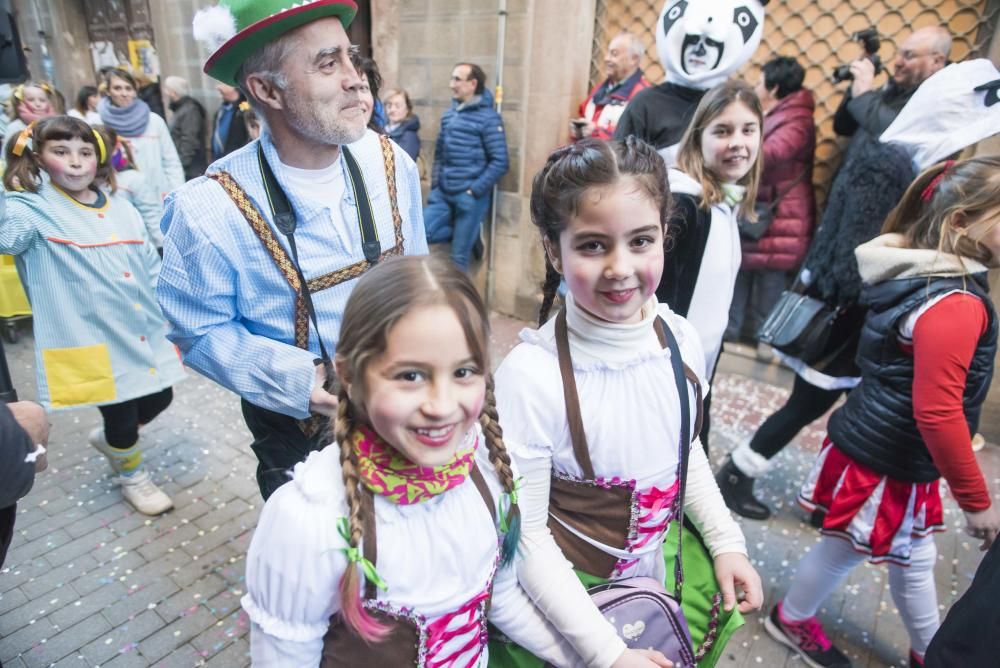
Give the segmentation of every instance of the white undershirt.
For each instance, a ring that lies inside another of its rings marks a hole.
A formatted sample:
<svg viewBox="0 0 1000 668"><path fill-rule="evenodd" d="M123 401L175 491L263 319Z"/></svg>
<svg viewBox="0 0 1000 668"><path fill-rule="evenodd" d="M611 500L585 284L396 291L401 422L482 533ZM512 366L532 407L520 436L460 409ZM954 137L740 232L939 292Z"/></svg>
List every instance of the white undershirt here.
<svg viewBox="0 0 1000 668"><path fill-rule="evenodd" d="M328 206L333 210L339 213L339 205L344 196L346 186L341 161L338 159L325 168L317 169L305 169L289 166L282 162L281 167L285 179L295 192L305 199L312 201L321 206Z"/></svg>
<svg viewBox="0 0 1000 668"><path fill-rule="evenodd" d="M734 209L725 202L711 206L711 219L708 237L687 315L687 319L694 325L700 336L706 359L706 377L711 378L720 352L736 281L742 258L742 254L738 226Z"/></svg>

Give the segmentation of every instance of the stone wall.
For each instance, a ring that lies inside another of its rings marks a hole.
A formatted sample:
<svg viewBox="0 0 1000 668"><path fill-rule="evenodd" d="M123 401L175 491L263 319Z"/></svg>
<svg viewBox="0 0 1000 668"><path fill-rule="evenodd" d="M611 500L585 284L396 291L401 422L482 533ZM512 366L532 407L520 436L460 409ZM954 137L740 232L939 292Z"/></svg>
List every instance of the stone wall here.
<svg viewBox="0 0 1000 668"><path fill-rule="evenodd" d="M75 2L41 2L30 0L12 0L11 5L25 50L31 78L42 80L47 78L43 64L43 53L46 49L52 61L54 85L65 96L67 105L71 107L80 86L93 83L95 75L89 52L89 42L86 27L87 23L82 4Z"/></svg>
<svg viewBox="0 0 1000 668"><path fill-rule="evenodd" d="M551 150L567 140L569 120L586 94L594 19L594 4L559 0L512 0L508 3L504 66L503 115L511 158L510 170L500 183L494 275L491 308L532 320L537 310L543 267L539 241L527 211L531 181ZM496 53L499 3L484 0L375 0L373 7L373 40L375 52L387 85L407 88L421 121L422 169L429 174L441 115L450 105L449 79L454 63L468 60L484 67L491 87L496 83ZM479 278L485 285L482 269Z"/></svg>
<svg viewBox="0 0 1000 668"><path fill-rule="evenodd" d="M160 63L161 79L173 75L182 77L189 82L192 96L203 104L211 119L222 102L215 88L216 81L203 74L202 69L208 55L194 39L191 26L194 14L200 9L215 4L213 0L151 0L149 4L154 35L154 43Z"/></svg>
<svg viewBox="0 0 1000 668"><path fill-rule="evenodd" d="M97 82L91 56L83 0L13 0L12 5L26 52L32 78L45 78L42 57L44 43L52 60L55 85L71 106L79 87ZM193 39L191 25L193 15L198 9L213 3L208 0L172 0L168 2L155 0L149 3L152 17L154 41L161 67L162 76L177 75L187 79L191 85L192 95L204 104L211 115L221 102L213 80L202 74L201 69L207 56Z"/></svg>

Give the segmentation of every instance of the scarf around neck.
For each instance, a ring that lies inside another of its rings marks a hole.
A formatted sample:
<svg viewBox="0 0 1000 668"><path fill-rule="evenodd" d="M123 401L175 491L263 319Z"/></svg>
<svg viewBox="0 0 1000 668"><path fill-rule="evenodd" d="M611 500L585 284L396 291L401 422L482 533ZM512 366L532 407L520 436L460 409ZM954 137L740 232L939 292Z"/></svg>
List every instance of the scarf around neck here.
<svg viewBox="0 0 1000 668"><path fill-rule="evenodd" d="M149 122L150 109L146 102L137 98L128 107L118 107L113 105L108 98L102 98L98 104L98 110L103 122L121 135L131 137L138 136L144 132Z"/></svg>
<svg viewBox="0 0 1000 668"><path fill-rule="evenodd" d="M45 109L40 112L33 112L27 102L21 101L17 107L17 115L26 125L39 120L55 115L55 111L51 103L47 103Z"/></svg>
<svg viewBox="0 0 1000 668"><path fill-rule="evenodd" d="M451 462L440 466L424 467L414 464L367 427L361 426L350 435L352 447L358 461L359 476L365 487L399 505L411 505L426 501L461 484L469 475L478 441L474 436L467 437Z"/></svg>
<svg viewBox="0 0 1000 668"><path fill-rule="evenodd" d="M746 187L738 184L722 183L721 186L725 203L734 208L738 207L745 197L746 191Z"/></svg>

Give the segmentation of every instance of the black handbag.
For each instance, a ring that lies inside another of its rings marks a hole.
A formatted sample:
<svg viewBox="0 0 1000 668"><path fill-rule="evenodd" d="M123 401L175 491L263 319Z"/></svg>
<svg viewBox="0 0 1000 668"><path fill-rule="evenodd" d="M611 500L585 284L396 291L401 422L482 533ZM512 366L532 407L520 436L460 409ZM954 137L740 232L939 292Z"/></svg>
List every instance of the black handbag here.
<svg viewBox="0 0 1000 668"><path fill-rule="evenodd" d="M802 180L809 171L808 166L777 198L768 203L756 202L754 208L757 219L755 223L740 217L737 222L740 236L745 239L753 241L758 241L764 236L772 223L776 209L781 200Z"/></svg>
<svg viewBox="0 0 1000 668"><path fill-rule="evenodd" d="M839 314L840 309L808 295L795 288L802 285L798 279L791 289L785 290L758 331L758 340L787 355L800 359L807 364L812 364L822 359L826 352L833 325Z"/></svg>

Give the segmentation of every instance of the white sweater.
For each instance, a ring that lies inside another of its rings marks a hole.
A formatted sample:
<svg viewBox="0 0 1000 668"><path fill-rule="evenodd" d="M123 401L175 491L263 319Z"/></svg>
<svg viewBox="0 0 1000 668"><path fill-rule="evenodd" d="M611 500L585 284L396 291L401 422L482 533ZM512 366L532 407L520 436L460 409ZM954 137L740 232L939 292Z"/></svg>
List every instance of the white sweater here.
<svg viewBox="0 0 1000 668"><path fill-rule="evenodd" d="M684 361L697 373L706 392L704 355L698 335L688 322L653 299L644 307L642 323L623 325L604 323L583 312L569 295L567 302L567 324L582 417L596 476L635 481L637 491L669 488L676 480L680 425L680 407L669 351L662 349L652 325L657 314L662 315L677 339ZM562 632L589 666L609 667L626 648L611 625L601 616L554 541L547 526L551 471L577 478L583 477L572 450L555 347L554 318L538 331L523 330L521 343L509 354L496 373L498 407L506 442L524 478L520 499L523 522L519 580L545 616ZM695 439L690 451L685 510L702 534L713 556L729 552L747 553L742 532L727 510L699 441ZM591 540L592 545L620 559L637 559L619 577L649 576L665 581L661 536L626 554ZM688 392L693 424L699 406L693 390Z"/></svg>
<svg viewBox="0 0 1000 668"><path fill-rule="evenodd" d="M150 112L146 128L141 135L125 138L131 143L137 167L154 186L155 190L162 200L168 193L182 185L185 181L183 170L176 148L173 142L167 125L163 118L153 112Z"/></svg>
<svg viewBox="0 0 1000 668"><path fill-rule="evenodd" d="M247 592L241 602L251 621L251 656L253 664L273 668L296 668L319 665L325 636L331 616L340 610L339 581L348 565L342 548L347 546L337 530L337 520L348 515L337 443L318 451L294 468L294 479L280 488L265 504L248 552L246 572ZM492 571L497 568L488 619L513 640L558 666L578 665L579 661L568 644L540 614L518 584L514 568L497 566L497 530L472 479L419 504L398 505L377 494L374 499L377 532L377 573L388 583L388 590L376 592L379 602L395 609L406 608L424 617L426 627L450 614L484 591ZM428 659L448 660L450 665L487 666L488 652L479 643L480 627L468 628L436 648ZM477 426L480 442L475 458L495 502L501 498L501 486ZM451 633L462 627L463 619L455 619L446 626Z"/></svg>

